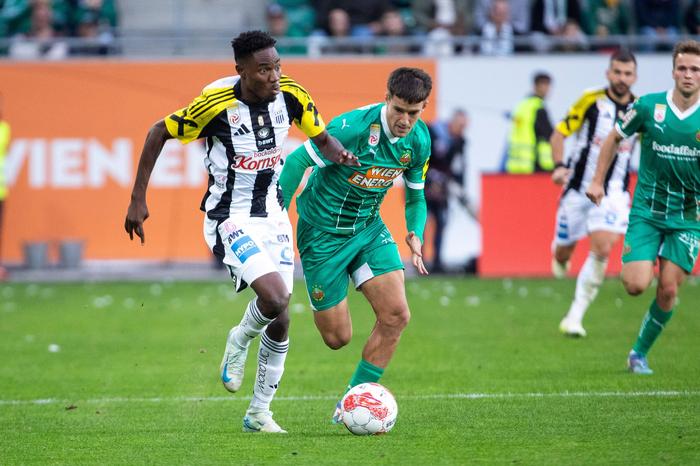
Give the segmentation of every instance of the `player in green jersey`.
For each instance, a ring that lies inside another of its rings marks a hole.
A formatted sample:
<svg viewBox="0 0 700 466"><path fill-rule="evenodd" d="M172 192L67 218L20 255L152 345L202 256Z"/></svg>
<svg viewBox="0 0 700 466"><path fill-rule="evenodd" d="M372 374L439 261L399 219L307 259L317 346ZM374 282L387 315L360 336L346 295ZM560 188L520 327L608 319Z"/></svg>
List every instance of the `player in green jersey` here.
<svg viewBox="0 0 700 466"><path fill-rule="evenodd" d="M626 291L632 295L638 295L648 288L654 277L654 262L658 256L660 274L655 298L644 319L637 339L628 357L629 371L639 374L651 374L646 357L648 351L671 317L680 286L693 268L697 259L700 236L700 43L688 39L675 45L673 56L673 78L676 84L672 90L642 96L616 126L616 131L611 132L601 148L597 169L586 195L598 205L604 195L604 177L620 140L637 132L641 133L641 156L639 176L624 244L622 278Z"/></svg>
<svg viewBox="0 0 700 466"><path fill-rule="evenodd" d="M408 232L406 239L412 254L412 262L420 274L428 274L422 258L423 234L427 212L423 190L431 144L427 126L420 118L432 88L432 79L424 71L414 68L399 68L390 73L385 102L360 108L337 116L328 126L328 132L359 158L359 168L329 162L310 140L287 157L280 179L285 205L289 205L306 168L314 167L305 188L297 200L299 215L297 238L307 289L314 312L315 323L326 345L333 349L338 349L348 344L353 334L347 299L349 277L368 300L376 316L376 322L362 353L362 357L347 388L361 383L378 381L393 355L402 332L408 323L410 313L405 293L403 265L395 242L379 215L380 204L396 178L403 176L406 187L406 220ZM337 407L334 422L339 420Z"/></svg>

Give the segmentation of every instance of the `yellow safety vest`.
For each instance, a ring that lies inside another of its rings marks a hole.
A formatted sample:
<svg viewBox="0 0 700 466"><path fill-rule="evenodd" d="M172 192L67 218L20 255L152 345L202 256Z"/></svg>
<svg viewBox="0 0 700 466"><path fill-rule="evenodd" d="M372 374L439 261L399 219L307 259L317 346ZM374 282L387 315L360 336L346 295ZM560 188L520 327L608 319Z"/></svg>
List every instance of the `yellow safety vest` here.
<svg viewBox="0 0 700 466"><path fill-rule="evenodd" d="M509 136L508 153L506 168L507 173L516 174L532 174L535 170L537 161L543 170L552 170L554 165L551 153L551 147L548 141L537 141L535 131L535 124L537 112L544 106L543 100L537 96L530 96L519 103L514 111L512 128Z"/></svg>
<svg viewBox="0 0 700 466"><path fill-rule="evenodd" d="M7 195L7 182L5 170L5 158L10 139L10 125L5 121L0 121L0 201L4 200Z"/></svg>

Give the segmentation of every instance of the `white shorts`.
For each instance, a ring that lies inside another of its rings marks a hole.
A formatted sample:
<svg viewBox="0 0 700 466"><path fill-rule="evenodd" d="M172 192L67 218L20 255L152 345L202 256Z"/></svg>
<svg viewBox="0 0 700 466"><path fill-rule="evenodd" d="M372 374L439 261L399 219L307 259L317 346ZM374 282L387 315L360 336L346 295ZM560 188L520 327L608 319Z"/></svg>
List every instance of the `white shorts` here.
<svg viewBox="0 0 700 466"><path fill-rule="evenodd" d="M603 231L624 234L628 226L630 207L629 193L624 191L614 191L603 197L600 206L597 206L582 193L575 190L569 190L560 200L557 212L553 246L568 246L587 236L593 231Z"/></svg>
<svg viewBox="0 0 700 466"><path fill-rule="evenodd" d="M291 295L293 288L294 255L292 227L285 212L278 216L266 218L232 217L219 224L219 221L204 217L204 236L209 247L219 258L223 249L223 263L227 266L236 290L240 291L259 277L272 272L280 273Z"/></svg>

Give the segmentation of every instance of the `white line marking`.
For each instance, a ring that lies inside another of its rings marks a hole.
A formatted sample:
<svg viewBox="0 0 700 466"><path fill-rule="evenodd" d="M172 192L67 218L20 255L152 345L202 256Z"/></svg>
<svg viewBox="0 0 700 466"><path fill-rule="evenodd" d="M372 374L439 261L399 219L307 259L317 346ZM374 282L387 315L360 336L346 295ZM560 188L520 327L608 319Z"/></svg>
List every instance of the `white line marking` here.
<svg viewBox="0 0 700 466"><path fill-rule="evenodd" d="M411 395L397 396L398 400L429 400L452 399L506 399L529 398L610 398L617 397L621 398L648 397L679 397L683 398L700 396L700 391L670 391L596 392L559 392L547 393L541 392L519 393L465 393L443 394ZM223 396L207 397L153 397L149 398L131 397L112 397L82 400L58 399L53 398L22 400L0 400L0 406L29 405L43 405L81 403L98 404L123 403L157 403L180 402L208 402L249 401L250 397ZM325 395L312 395L308 396L288 396L276 397L274 401L300 401L337 400L337 396Z"/></svg>

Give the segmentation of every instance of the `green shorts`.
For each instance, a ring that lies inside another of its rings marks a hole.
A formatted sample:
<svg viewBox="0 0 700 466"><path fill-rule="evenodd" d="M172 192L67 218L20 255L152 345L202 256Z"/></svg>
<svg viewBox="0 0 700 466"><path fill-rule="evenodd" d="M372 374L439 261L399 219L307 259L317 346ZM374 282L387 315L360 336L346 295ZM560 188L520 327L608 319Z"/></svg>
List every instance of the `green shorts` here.
<svg viewBox="0 0 700 466"><path fill-rule="evenodd" d="M629 225L625 236L621 262L626 263L636 261L655 261L658 256L670 261L677 265L690 274L693 269L698 256L698 250L700 239L700 232L690 229L663 228L639 216L631 216Z"/></svg>
<svg viewBox="0 0 700 466"><path fill-rule="evenodd" d="M314 310L319 311L331 308L346 299L350 275L357 288L373 277L404 268L396 243L382 221L378 220L355 235L341 235L323 231L311 225L300 218L297 225L297 243L300 254L306 286L310 301Z"/></svg>

